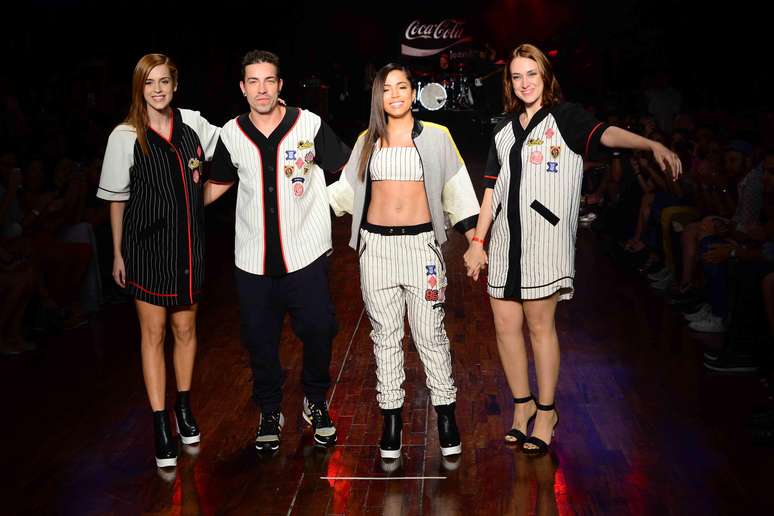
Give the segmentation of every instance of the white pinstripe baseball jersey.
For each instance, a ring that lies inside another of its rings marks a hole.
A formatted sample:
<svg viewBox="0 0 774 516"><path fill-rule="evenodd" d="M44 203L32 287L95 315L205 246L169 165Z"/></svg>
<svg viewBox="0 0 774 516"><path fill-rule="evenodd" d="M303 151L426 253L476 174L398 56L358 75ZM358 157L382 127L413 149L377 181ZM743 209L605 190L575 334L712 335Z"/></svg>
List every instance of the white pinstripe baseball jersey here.
<svg viewBox="0 0 774 516"><path fill-rule="evenodd" d="M324 171L339 171L347 161L350 152L325 122L316 114L297 108L287 107L282 121L269 137L264 136L254 125L246 113L224 124L213 160L211 178L214 182L229 183L238 179L235 237L235 261L238 268L253 274L278 276L301 269L332 248L330 216Z"/></svg>
<svg viewBox="0 0 774 516"><path fill-rule="evenodd" d="M583 171L583 160L590 150L600 144L600 138L606 127L578 105L562 103L552 107L543 107L534 115L526 128L521 127L517 114L503 121L495 129L484 177L485 187L493 188L492 205L494 215L489 250L488 292L495 298L539 299L560 291L560 299L570 299L573 293L575 244Z"/></svg>

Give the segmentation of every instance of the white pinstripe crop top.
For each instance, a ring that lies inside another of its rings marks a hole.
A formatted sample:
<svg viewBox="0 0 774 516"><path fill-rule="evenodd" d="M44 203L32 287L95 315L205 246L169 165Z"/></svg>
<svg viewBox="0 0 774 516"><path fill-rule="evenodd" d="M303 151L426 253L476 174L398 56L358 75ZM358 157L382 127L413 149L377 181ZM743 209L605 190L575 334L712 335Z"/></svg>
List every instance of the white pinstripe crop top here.
<svg viewBox="0 0 774 516"><path fill-rule="evenodd" d="M374 181L389 180L398 181L423 181L423 171L420 157L415 147L386 147L376 150L371 160L371 179Z"/></svg>

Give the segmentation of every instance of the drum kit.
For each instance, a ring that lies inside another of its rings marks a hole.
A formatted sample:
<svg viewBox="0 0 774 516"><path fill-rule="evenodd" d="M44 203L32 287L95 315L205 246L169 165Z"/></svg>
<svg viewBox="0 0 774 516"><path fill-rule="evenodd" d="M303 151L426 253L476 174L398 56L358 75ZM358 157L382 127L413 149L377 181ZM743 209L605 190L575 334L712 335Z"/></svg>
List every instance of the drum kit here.
<svg viewBox="0 0 774 516"><path fill-rule="evenodd" d="M474 78L466 74L450 74L440 78L417 80L417 96L414 105L414 110L438 111L443 109L464 111L476 109L471 88Z"/></svg>

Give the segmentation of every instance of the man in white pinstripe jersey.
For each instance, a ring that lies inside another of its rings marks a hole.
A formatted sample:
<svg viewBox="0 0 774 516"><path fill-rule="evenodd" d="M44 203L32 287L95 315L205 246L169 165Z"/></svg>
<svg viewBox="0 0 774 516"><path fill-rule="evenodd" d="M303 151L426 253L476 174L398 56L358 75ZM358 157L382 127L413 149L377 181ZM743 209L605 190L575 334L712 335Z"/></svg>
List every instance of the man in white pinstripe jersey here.
<svg viewBox="0 0 774 516"><path fill-rule="evenodd" d="M235 236L236 281L239 293L242 339L250 354L253 377L253 398L261 410L261 421L254 445L261 451L278 450L284 418L281 409L283 377L279 359L279 339L285 313L290 313L293 329L304 345L302 381L304 390L303 417L313 426L315 443L331 446L336 440L336 430L327 410L326 393L330 383L329 371L332 340L338 330L328 288L328 255L332 247L330 217L323 170L336 171L344 167L350 151L320 117L308 111L284 105L278 100L282 85L278 56L266 51L250 51L243 59L241 89L250 107L250 111L226 123L215 152L211 176L205 186L205 204L211 203L238 181Z"/></svg>

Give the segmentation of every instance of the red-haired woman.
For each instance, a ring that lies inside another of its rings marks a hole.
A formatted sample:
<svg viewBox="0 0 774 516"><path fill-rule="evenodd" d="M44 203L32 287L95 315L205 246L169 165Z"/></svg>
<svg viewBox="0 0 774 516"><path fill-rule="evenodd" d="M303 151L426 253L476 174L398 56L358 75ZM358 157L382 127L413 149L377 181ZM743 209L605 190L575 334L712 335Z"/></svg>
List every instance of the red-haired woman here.
<svg viewBox="0 0 774 516"><path fill-rule="evenodd" d="M524 43L513 51L504 70L503 81L505 108L511 114L495 128L485 172L485 190L475 235L464 257L469 276L476 280L480 271L489 261L488 288L493 312L498 348L515 406L513 427L505 437L506 441L522 445L525 453L538 454L547 452L559 416L553 405L559 370L559 347L555 324L555 312L558 301L570 299L573 294L575 244L584 158L599 145L651 151L662 169L669 167L674 179L682 172L678 156L659 143L597 121L579 105L562 102L560 88L546 56L536 47ZM539 395L537 401L530 395L526 351L522 331L524 318L528 325L535 362ZM488 259L482 244L491 226L492 230ZM526 435L528 423L534 418L535 422L530 438Z"/></svg>
<svg viewBox="0 0 774 516"><path fill-rule="evenodd" d="M200 431L191 411L189 394L197 342L195 320L203 281L204 237L204 217L202 197L202 162L212 157L220 129L208 123L198 112L171 108L171 102L178 85L178 69L165 54L147 54L140 59L134 70L131 107L125 121L114 129L109 137L97 196L109 202L114 254L113 276L117 284L134 297L141 330L141 349L144 380L154 417L156 461L158 467L176 466L178 445L173 441L165 404L165 371L164 346L167 314L170 320L174 341L174 365L178 394L174 409L178 431L184 444L194 444L200 441Z"/></svg>

